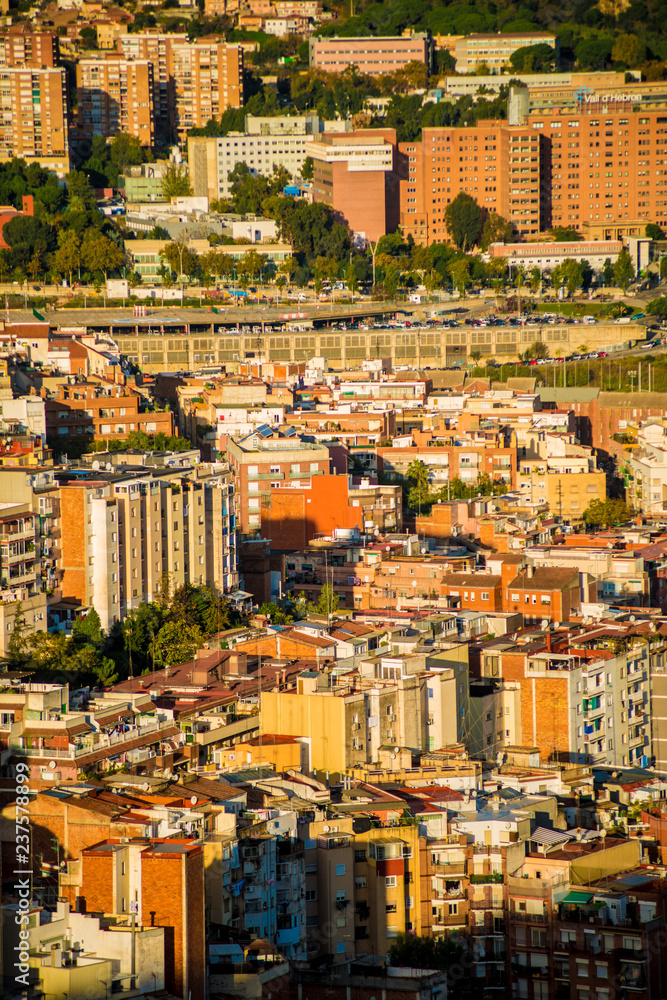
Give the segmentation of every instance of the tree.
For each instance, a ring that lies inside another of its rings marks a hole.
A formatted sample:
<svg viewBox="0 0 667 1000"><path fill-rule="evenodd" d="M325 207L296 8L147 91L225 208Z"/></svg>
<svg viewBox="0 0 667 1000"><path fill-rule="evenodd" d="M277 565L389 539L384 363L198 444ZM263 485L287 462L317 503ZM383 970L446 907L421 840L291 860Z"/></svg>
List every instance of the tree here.
<svg viewBox="0 0 667 1000"><path fill-rule="evenodd" d="M351 294L353 301L355 292L358 290L359 284L356 273L355 265L353 260L350 260L345 277L347 287Z"/></svg>
<svg viewBox="0 0 667 1000"><path fill-rule="evenodd" d="M169 201L173 198L190 196L193 194L189 178L188 170L186 164L181 164L171 163L167 168L161 182L161 188L163 196Z"/></svg>
<svg viewBox="0 0 667 1000"><path fill-rule="evenodd" d="M254 248L245 252L238 262L237 267L237 273L240 275L247 275L253 282L256 275L260 275L264 264L264 259Z"/></svg>
<svg viewBox="0 0 667 1000"><path fill-rule="evenodd" d="M469 195L464 192L460 192L447 206L445 212L445 221L450 237L459 248L470 249L477 245L482 231L482 212L476 201Z"/></svg>
<svg viewBox="0 0 667 1000"><path fill-rule="evenodd" d="M197 650L202 647L205 637L198 625L191 625L178 621L168 621L162 627L156 638L156 660L166 666L172 666L193 660Z"/></svg>
<svg viewBox="0 0 667 1000"><path fill-rule="evenodd" d="M35 632L27 638L27 647L30 653L30 662L38 669L58 671L62 670L67 654L68 640L64 632Z"/></svg>
<svg viewBox="0 0 667 1000"><path fill-rule="evenodd" d="M306 181L312 181L314 174L314 162L312 157L308 156L304 160L301 171L301 178Z"/></svg>
<svg viewBox="0 0 667 1000"><path fill-rule="evenodd" d="M465 258L460 258L450 265L450 272L454 286L456 287L462 297L464 296L466 287L469 282L470 278L469 261Z"/></svg>
<svg viewBox="0 0 667 1000"><path fill-rule="evenodd" d="M58 233L58 248L53 257L53 264L59 273L67 275L71 286L73 273L79 269L81 261L81 243L75 231L71 229L61 229Z"/></svg>
<svg viewBox="0 0 667 1000"><path fill-rule="evenodd" d="M558 226L552 228L550 232L553 238L554 242L576 242L581 240L581 235L573 226Z"/></svg>
<svg viewBox="0 0 667 1000"><path fill-rule="evenodd" d="M97 48L97 32L95 28L90 26L80 28L79 35L81 42L83 48L88 50Z"/></svg>
<svg viewBox="0 0 667 1000"><path fill-rule="evenodd" d="M480 240L480 247L485 250L493 243L509 243L513 241L515 237L515 230L512 224L493 210L487 216L484 223Z"/></svg>
<svg viewBox="0 0 667 1000"><path fill-rule="evenodd" d="M510 57L509 61L514 72L526 74L550 72L554 68L555 62L555 50L545 42L535 45L525 46L515 50Z"/></svg>
<svg viewBox="0 0 667 1000"><path fill-rule="evenodd" d="M95 208L95 196L87 177L82 171L73 170L66 176L66 180L68 195L68 200L71 207L80 209Z"/></svg>
<svg viewBox="0 0 667 1000"><path fill-rule="evenodd" d="M613 40L609 35L595 38L583 38L575 45L575 54L578 65L581 70L600 70L604 69L613 47Z"/></svg>
<svg viewBox="0 0 667 1000"><path fill-rule="evenodd" d="M431 495L428 469L424 462L420 460L413 460L408 467L407 472L407 478L412 484L408 492L408 502L411 508L421 511L422 507L429 504L431 500Z"/></svg>
<svg viewBox="0 0 667 1000"><path fill-rule="evenodd" d="M517 290L518 314L521 315L521 288L523 287L525 280L525 272L523 266L518 266L514 278L514 284Z"/></svg>
<svg viewBox="0 0 667 1000"><path fill-rule="evenodd" d="M614 278L614 270L613 265L610 259L606 258L604 262L601 274L603 284L606 286L612 285Z"/></svg>
<svg viewBox="0 0 667 1000"><path fill-rule="evenodd" d="M274 602L265 602L258 608L258 614L269 618L272 624L280 624L289 625L294 622L293 616L285 611L278 605Z"/></svg>
<svg viewBox="0 0 667 1000"><path fill-rule="evenodd" d="M634 34L620 34L615 41L611 53L612 61L622 63L629 67L634 67L644 62L646 55L646 45Z"/></svg>
<svg viewBox="0 0 667 1000"><path fill-rule="evenodd" d="M183 277L193 277L199 266L199 261L196 253L188 247L189 238L184 231L174 240L170 240L161 250L159 255L166 263L172 271L176 273L178 280L183 284Z"/></svg>
<svg viewBox="0 0 667 1000"><path fill-rule="evenodd" d="M613 267L614 279L616 285L621 288L624 294L626 293L629 285L635 277L635 270L629 252L627 248L623 248L619 254Z"/></svg>
<svg viewBox="0 0 667 1000"><path fill-rule="evenodd" d="M634 514L633 508L621 499L609 499L605 500L595 499L589 505L583 513L583 518L586 524L593 527L619 525L629 520Z"/></svg>
<svg viewBox="0 0 667 1000"><path fill-rule="evenodd" d="M108 271L121 269L125 259L123 252L112 240L100 233L90 233L84 238L81 249L82 264L93 272L102 271L106 282L108 278Z"/></svg>
<svg viewBox="0 0 667 1000"><path fill-rule="evenodd" d="M7 648L9 656L10 665L14 668L23 666L29 658L27 654L27 621L24 614L23 605L21 601L17 601L15 608L12 626L12 631Z"/></svg>
<svg viewBox="0 0 667 1000"><path fill-rule="evenodd" d="M335 614L339 606L339 596L335 593L332 584L325 584L321 589L317 603L309 605L309 610L314 613L331 617Z"/></svg>
<svg viewBox="0 0 667 1000"><path fill-rule="evenodd" d="M665 240L665 234L660 226L655 223L648 223L645 228L645 234L647 238L654 240Z"/></svg>
<svg viewBox="0 0 667 1000"><path fill-rule="evenodd" d="M541 341L534 341L526 351L526 356L535 359L546 359L549 353L547 345Z"/></svg>
<svg viewBox="0 0 667 1000"><path fill-rule="evenodd" d="M96 645L101 643L103 638L103 633L101 627L101 622L97 611L93 608L87 614L76 619L72 628L72 638L76 641Z"/></svg>
<svg viewBox="0 0 667 1000"><path fill-rule="evenodd" d="M142 164L148 158L138 138L126 132L120 132L114 137L109 145L109 158L118 173L122 173L129 166Z"/></svg>

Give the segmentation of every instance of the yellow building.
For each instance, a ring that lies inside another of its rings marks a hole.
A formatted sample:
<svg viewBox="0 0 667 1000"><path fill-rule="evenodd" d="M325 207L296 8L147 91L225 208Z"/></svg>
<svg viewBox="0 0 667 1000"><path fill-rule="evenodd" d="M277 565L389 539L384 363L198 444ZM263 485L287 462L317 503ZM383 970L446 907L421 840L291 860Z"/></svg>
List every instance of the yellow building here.
<svg viewBox="0 0 667 1000"><path fill-rule="evenodd" d="M223 747L215 752L217 764L222 767L233 766L238 766L242 764L255 765L262 763L272 765L278 773L289 769L296 770L301 770L301 742L293 737L284 735L262 734L261 738L257 737L230 747Z"/></svg>
<svg viewBox="0 0 667 1000"><path fill-rule="evenodd" d="M587 467L577 460L568 463L568 459L560 459L557 464L563 468L554 467L551 460L538 459L521 461L518 480L520 489L527 499L533 502L547 502L552 515L560 517L567 521L577 521L582 519L583 513L593 500L606 500L606 476L603 470L589 471Z"/></svg>

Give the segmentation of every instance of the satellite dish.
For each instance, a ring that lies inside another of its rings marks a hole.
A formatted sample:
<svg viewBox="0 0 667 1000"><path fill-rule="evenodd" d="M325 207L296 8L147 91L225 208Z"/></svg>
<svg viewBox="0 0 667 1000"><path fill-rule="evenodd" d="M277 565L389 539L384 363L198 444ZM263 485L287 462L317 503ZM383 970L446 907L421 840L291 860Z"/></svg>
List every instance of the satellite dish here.
<svg viewBox="0 0 667 1000"><path fill-rule="evenodd" d="M470 793L470 794L472 798L476 798L477 796L477 792L474 788Z"/></svg>
<svg viewBox="0 0 667 1000"><path fill-rule="evenodd" d="M632 623L636 622L636 617L635 615L631 615L629 619L630 622Z"/></svg>
<svg viewBox="0 0 667 1000"><path fill-rule="evenodd" d="M505 825L505 827L507 830L511 830L512 828L512 824L509 822L508 821Z"/></svg>
<svg viewBox="0 0 667 1000"><path fill-rule="evenodd" d="M190 799L190 802L192 806L196 805L198 801L198 797L196 795L192 795Z"/></svg>
<svg viewBox="0 0 667 1000"><path fill-rule="evenodd" d="M330 826L328 825L324 825L323 828L323 832L326 833L330 832Z"/></svg>
<svg viewBox="0 0 667 1000"><path fill-rule="evenodd" d="M94 460L92 464L92 469L96 471L100 469L100 464L98 460Z"/></svg>
<svg viewBox="0 0 667 1000"><path fill-rule="evenodd" d="M394 753L391 754L391 758L392 760L396 759L396 754Z"/></svg>
<svg viewBox="0 0 667 1000"><path fill-rule="evenodd" d="M545 631L549 628L549 624L550 624L548 619L542 619L540 626L541 630Z"/></svg>
<svg viewBox="0 0 667 1000"><path fill-rule="evenodd" d="M560 621L554 621L553 623L553 627L554 629L558 629L560 626Z"/></svg>
<svg viewBox="0 0 667 1000"><path fill-rule="evenodd" d="M400 748L398 747L394 747L394 754L396 754L398 753Z"/></svg>
<svg viewBox="0 0 667 1000"><path fill-rule="evenodd" d="M149 782L144 782L141 787L144 792L149 792L151 787Z"/></svg>
<svg viewBox="0 0 667 1000"><path fill-rule="evenodd" d="M55 760L51 760L49 763L49 765L50 769L54 769L56 766L56 762Z"/></svg>

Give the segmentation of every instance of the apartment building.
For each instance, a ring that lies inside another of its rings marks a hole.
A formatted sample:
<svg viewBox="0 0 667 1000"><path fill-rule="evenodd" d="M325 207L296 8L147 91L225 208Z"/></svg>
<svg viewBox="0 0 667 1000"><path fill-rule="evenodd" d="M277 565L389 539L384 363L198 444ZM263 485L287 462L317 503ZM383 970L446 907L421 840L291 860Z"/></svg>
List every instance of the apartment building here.
<svg viewBox="0 0 667 1000"><path fill-rule="evenodd" d="M227 108L239 108L243 106L243 46L221 42L217 36L196 39L192 44L185 42L172 46L175 111L174 129L178 137L184 139L188 130L194 127L203 127L213 118L219 118Z"/></svg>
<svg viewBox="0 0 667 1000"><path fill-rule="evenodd" d="M102 842L81 852L78 868L80 875L77 895L85 904L85 912L113 916L135 913L139 927L163 927L168 931L165 942L164 968L166 989L175 996L191 996L193 1000L204 1000L206 993L206 942L204 912L204 847L187 839L133 839L130 843L120 839Z"/></svg>
<svg viewBox="0 0 667 1000"><path fill-rule="evenodd" d="M665 419L655 418L646 422L637 429L637 447L633 449L627 463L629 474L627 478L628 492L628 500L638 511L658 513L663 510L667 501L667 423Z"/></svg>
<svg viewBox="0 0 667 1000"><path fill-rule="evenodd" d="M547 196L541 171L542 153L541 135L528 125L514 126L489 121L479 122L472 128L424 128L421 142L398 143L400 183L400 223L403 231L411 233L415 241L423 244L446 240L448 236L445 219L446 206L462 191L472 196L485 211L497 213L511 222L522 236L534 236L544 229Z"/></svg>
<svg viewBox="0 0 667 1000"><path fill-rule="evenodd" d="M461 74L474 73L480 66L487 66L490 72L495 73L501 72L514 52L522 48L543 44L549 45L556 52L556 65L558 65L559 53L559 38L550 32L533 31L466 35L457 38L454 45L454 55L456 62L456 72Z"/></svg>
<svg viewBox="0 0 667 1000"><path fill-rule="evenodd" d="M152 146L155 137L154 80L153 62L149 59L137 60L125 57L119 53L109 53L103 58L86 58L79 60L76 69L76 77L78 108L77 112L80 134L89 137L95 134L110 138L122 131L134 136L145 146Z"/></svg>
<svg viewBox="0 0 667 1000"><path fill-rule="evenodd" d="M66 85L66 71L62 68L39 68L35 66L7 65L0 68L0 155L6 158L17 157L40 160L47 167L50 163L61 172L69 163L68 103Z"/></svg>
<svg viewBox="0 0 667 1000"><path fill-rule="evenodd" d="M539 747L541 759L557 758L579 762L601 762L615 766L646 766L651 752L651 724L648 716L649 694L650 653L642 642L628 639L628 650L614 655L612 641L591 631L559 642L548 633L547 649L542 641L534 648L498 640L484 645L480 658L482 678L497 679L520 684L521 694L521 745ZM619 642L626 630L618 628Z"/></svg>
<svg viewBox="0 0 667 1000"><path fill-rule="evenodd" d="M451 745L463 738L468 700L467 664L460 660L450 667L446 657L379 655L360 662L358 679L338 681L334 675L323 670L306 672L298 677L296 691L270 691L262 693L262 715L267 731L278 735L301 736L310 742L311 765L314 775L336 774L378 760L383 748L429 747L429 734L437 732L441 745Z"/></svg>
<svg viewBox="0 0 667 1000"><path fill-rule="evenodd" d="M374 76L392 73L404 69L410 62L419 62L431 69L432 45L429 33L415 33L407 32L401 36L365 37L310 37L309 42L309 66L331 74L343 73L351 65L361 73Z"/></svg>
<svg viewBox="0 0 667 1000"><path fill-rule="evenodd" d="M313 477L330 473L330 457L326 446L311 444L296 438L262 437L258 432L240 440L230 438L227 443L227 457L234 477L238 504L238 527L242 533L257 533L261 527L261 509L263 500L269 497L274 486L288 485L297 488L309 488Z"/></svg>
<svg viewBox="0 0 667 1000"><path fill-rule="evenodd" d="M175 91L173 49L174 45L183 45L187 43L187 34L166 34L157 32L140 32L122 35L116 42L117 49L128 59L138 62L150 62L153 68L153 108L156 135L168 139L173 138L175 125Z"/></svg>
<svg viewBox="0 0 667 1000"><path fill-rule="evenodd" d="M163 473L150 469L140 472L98 473L62 479L60 489L62 547L60 559L63 595L95 608L105 629L143 601L153 601L167 579L173 589L188 583L215 585L226 592L237 584L236 549L234 542L235 521L232 493L224 478L217 477L211 482L196 481L174 469Z"/></svg>
<svg viewBox="0 0 667 1000"><path fill-rule="evenodd" d="M0 67L28 66L40 69L53 68L57 67L59 63L59 49L58 36L55 31L33 31L24 24L13 25L5 34L0 35Z"/></svg>
<svg viewBox="0 0 667 1000"><path fill-rule="evenodd" d="M29 503L18 504L5 502L0 504L0 590L6 600L12 601L21 600L23 596L33 597L41 590L40 569L40 552L37 544L37 518Z"/></svg>
<svg viewBox="0 0 667 1000"><path fill-rule="evenodd" d="M385 233L394 231L398 223L398 179L395 168L395 151L396 135L393 129L375 129L342 134L322 134L305 145L304 153L313 159L313 200L329 205L338 220L347 224L360 239L375 241Z"/></svg>
<svg viewBox="0 0 667 1000"><path fill-rule="evenodd" d="M320 134L320 122L317 115L262 117L247 115L244 133L232 132L222 137L188 137L188 160L191 184L196 197L206 197L210 200L230 197L231 191L228 174L240 163L246 163L252 174L270 175L275 167L282 167L288 171L292 178L299 178L306 155L306 145L309 139Z"/></svg>
<svg viewBox="0 0 667 1000"><path fill-rule="evenodd" d="M53 397L45 401L47 435L92 435L94 440L99 441L117 438L124 439L129 433L142 431L148 434L163 433L168 436L174 434L174 414L170 411L143 410L143 398L138 394L119 384L107 385L96 382L78 382L59 385Z"/></svg>
<svg viewBox="0 0 667 1000"><path fill-rule="evenodd" d="M589 457L564 457L545 460L520 460L518 484L522 494L529 502L547 502L551 512L561 518L566 523L582 522L585 509L595 500L605 501L607 494L607 480L605 471L595 469L594 459Z"/></svg>

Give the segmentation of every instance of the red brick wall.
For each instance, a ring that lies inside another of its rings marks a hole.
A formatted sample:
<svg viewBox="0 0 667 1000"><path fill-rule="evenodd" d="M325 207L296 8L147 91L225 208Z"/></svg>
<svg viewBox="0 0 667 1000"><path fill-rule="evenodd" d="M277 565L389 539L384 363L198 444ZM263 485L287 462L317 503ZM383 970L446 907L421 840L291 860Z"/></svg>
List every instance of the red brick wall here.
<svg viewBox="0 0 667 1000"><path fill-rule="evenodd" d="M79 599L82 603L86 603L86 561L85 556L86 546L85 541L86 505L85 501L86 491L79 487L61 487L60 492L61 516L61 543L62 591L63 597Z"/></svg>
<svg viewBox="0 0 667 1000"><path fill-rule="evenodd" d="M114 871L115 857L113 852L107 852L103 856L86 853L82 854L82 879L79 894L85 901L85 912L90 913L114 913Z"/></svg>

